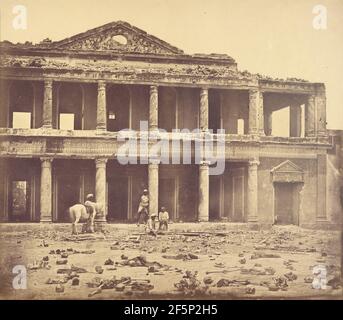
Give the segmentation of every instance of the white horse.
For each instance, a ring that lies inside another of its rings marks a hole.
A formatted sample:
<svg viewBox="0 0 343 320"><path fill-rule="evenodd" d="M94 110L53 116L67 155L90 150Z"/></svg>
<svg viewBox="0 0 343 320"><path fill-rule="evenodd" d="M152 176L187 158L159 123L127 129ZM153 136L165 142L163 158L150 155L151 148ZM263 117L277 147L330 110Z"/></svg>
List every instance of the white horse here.
<svg viewBox="0 0 343 320"><path fill-rule="evenodd" d="M94 220L96 215L99 214L103 213L103 209L101 205L99 203L95 203L94 208L95 206L95 212L89 213L87 210L86 206L82 204L76 204L69 208L70 219L72 224L72 234L78 234L77 229L77 225L80 221L85 223L82 229L82 232L86 232L93 233L94 231Z"/></svg>

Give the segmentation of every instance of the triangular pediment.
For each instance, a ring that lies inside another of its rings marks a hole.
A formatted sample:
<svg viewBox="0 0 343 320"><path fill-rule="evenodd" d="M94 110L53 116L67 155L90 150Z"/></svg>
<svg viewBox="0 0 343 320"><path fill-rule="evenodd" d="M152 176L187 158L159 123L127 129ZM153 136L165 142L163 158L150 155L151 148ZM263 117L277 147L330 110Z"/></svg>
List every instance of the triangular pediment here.
<svg viewBox="0 0 343 320"><path fill-rule="evenodd" d="M303 173L303 170L299 167L289 160L286 160L277 166L272 169L271 172L294 172Z"/></svg>
<svg viewBox="0 0 343 320"><path fill-rule="evenodd" d="M127 23L122 21L117 21L99 27L60 41L51 43L50 47L57 49L84 51L107 51L129 53L158 54L182 54L183 51L171 45L166 42L146 33L146 32Z"/></svg>

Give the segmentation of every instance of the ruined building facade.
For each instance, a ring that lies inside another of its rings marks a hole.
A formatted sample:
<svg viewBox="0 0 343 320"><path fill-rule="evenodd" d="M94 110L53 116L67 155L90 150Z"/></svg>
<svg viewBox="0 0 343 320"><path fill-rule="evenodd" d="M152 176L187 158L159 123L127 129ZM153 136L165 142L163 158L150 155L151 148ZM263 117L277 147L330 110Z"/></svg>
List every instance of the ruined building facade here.
<svg viewBox="0 0 343 320"><path fill-rule="evenodd" d="M0 126L0 221L68 222L68 206L85 201L85 194L94 193L97 201L106 204L105 214L97 219L104 221L132 221L135 217L141 192L146 187L150 192L150 212L156 212L159 206L166 206L173 221L200 221L217 220L267 225L274 223L324 227L340 224L341 209L339 205L331 205L331 201L340 201L329 192L331 187L327 172L337 170L335 191L341 180L339 169L328 157L337 159L332 138L326 128L326 101L324 84L295 79L276 79L239 71L235 60L224 54L201 54L187 55L181 50L125 22L118 21L57 42L45 40L38 44L15 44L5 41L0 44L0 87L1 91ZM125 128L140 130L140 120L148 121L150 130L194 129L199 128L205 133L209 130L225 129L225 172L221 175L209 175L209 163L173 164L141 163L122 165L117 162L116 155L121 142L117 140L118 131ZM272 120L275 113L284 108L289 109L289 136L276 137Z"/></svg>

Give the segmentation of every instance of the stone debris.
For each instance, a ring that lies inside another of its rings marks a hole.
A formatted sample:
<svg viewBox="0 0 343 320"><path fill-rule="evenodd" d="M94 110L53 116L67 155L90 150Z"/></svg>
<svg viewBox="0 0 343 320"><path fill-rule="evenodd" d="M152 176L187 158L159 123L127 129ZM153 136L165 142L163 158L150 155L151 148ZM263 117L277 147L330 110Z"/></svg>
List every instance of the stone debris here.
<svg viewBox="0 0 343 320"><path fill-rule="evenodd" d="M59 265L64 265L68 263L68 260L66 259L58 259L57 261L56 259L56 264Z"/></svg>
<svg viewBox="0 0 343 320"><path fill-rule="evenodd" d="M96 266L95 269L96 273L101 274L103 273L104 269L100 266Z"/></svg>
<svg viewBox="0 0 343 320"><path fill-rule="evenodd" d="M88 282L86 283L89 288L95 288L99 287L102 283L103 282L102 278L98 277L94 277L91 281L92 282Z"/></svg>
<svg viewBox="0 0 343 320"><path fill-rule="evenodd" d="M137 236L133 235L131 236L127 236L126 240L127 242L140 243L140 237L141 239L140 235Z"/></svg>
<svg viewBox="0 0 343 320"><path fill-rule="evenodd" d="M239 271L242 269L237 267L232 267L232 269L230 270L225 270L227 269L222 270L208 271L206 271L206 274L211 274L222 273L226 274L224 273L229 273L237 271Z"/></svg>
<svg viewBox="0 0 343 320"><path fill-rule="evenodd" d="M136 291L146 291L144 292L152 290L155 287L151 284L142 282L133 282L131 285L131 290Z"/></svg>
<svg viewBox="0 0 343 320"><path fill-rule="evenodd" d="M186 254L179 254L172 256L174 255L163 255L162 257L166 259L171 259L187 261L186 260L198 259L198 256L194 254L190 253Z"/></svg>
<svg viewBox="0 0 343 320"><path fill-rule="evenodd" d="M287 280L287 278L280 276L278 277L273 278L275 285L278 289L279 290L283 290L283 291L287 290L288 285Z"/></svg>
<svg viewBox="0 0 343 320"><path fill-rule="evenodd" d="M59 269L57 270L57 274L71 274L73 272L77 274L80 273L87 273L88 271L86 269L74 266L73 264L71 267L72 268Z"/></svg>
<svg viewBox="0 0 343 320"><path fill-rule="evenodd" d="M100 293L104 290L114 289L120 292L126 289L134 291L142 291L147 292L153 289L154 287L150 282L150 280L146 279L133 279L130 277L122 277L118 280L114 275L111 279L103 279L99 277L92 278L92 281L87 283L88 288L97 288L88 295L90 297Z"/></svg>
<svg viewBox="0 0 343 320"><path fill-rule="evenodd" d="M297 279L297 275L292 272L291 272L284 274L284 277L289 281L293 281Z"/></svg>
<svg viewBox="0 0 343 320"><path fill-rule="evenodd" d="M39 261L35 260L34 262L27 265L27 269L30 270L46 269L50 269L52 267L49 265L49 261L45 260L44 261L44 257L43 259Z"/></svg>
<svg viewBox="0 0 343 320"><path fill-rule="evenodd" d="M225 264L223 263L215 263L215 265L214 266L218 268L225 268Z"/></svg>
<svg viewBox="0 0 343 320"><path fill-rule="evenodd" d="M186 271L184 276L183 277L178 283L174 283L175 288L180 292L185 295L190 295L192 296L196 294L200 294L201 295L205 294L208 288L207 286L202 286L200 281L197 278L198 272Z"/></svg>
<svg viewBox="0 0 343 320"><path fill-rule="evenodd" d="M212 284L214 280L210 277L209 276L205 276L203 280L204 284L208 285Z"/></svg>
<svg viewBox="0 0 343 320"><path fill-rule="evenodd" d="M100 242L97 251L90 249L95 248L95 243L86 242L75 244L59 244L59 248L51 242L49 249L36 249L41 260L28 265L28 270L48 269L53 268L52 272L38 271L43 275L42 286L52 285L53 292L56 285L64 285L65 292L71 290L67 297L76 295L81 286L88 286L90 296L100 294L106 290L111 289L114 295L122 296L150 292L155 284L154 293L158 293L159 287L156 283L172 285L183 295L195 295L200 292L216 291L222 294L234 292L240 295L257 295L258 297L273 296L273 291L289 290L296 297L298 293L311 295L313 278L312 269L317 265L316 260L325 261L329 291L322 290L320 294L337 294L338 291L330 290L342 287L341 277L337 275L340 271L339 263L334 251L335 246L329 246L325 237L322 247L318 245L320 238L315 232L305 231L295 228L290 232L281 232L277 230L247 231L230 230L223 236L216 236L210 232L204 233L184 232L187 234L175 234L172 229L166 235L159 235L158 241L144 234L134 234L130 237L126 231L119 237L117 233L112 239L110 234L106 234L108 243ZM93 276L82 278L81 273L88 271L71 265L70 257L75 264L92 261L91 268L99 267L100 272L89 270L89 275L98 276L98 280L90 280ZM199 279L191 273L184 274L184 260L190 268L201 271ZM143 279L121 279L118 274L131 275L141 274ZM165 266L165 259L175 259L173 266ZM72 256L76 254L91 254L98 252L93 257ZM169 275L181 278L168 284ZM57 261L67 260L67 265L57 265ZM143 267L143 270L129 270L128 267ZM154 259L147 261L152 251ZM259 286L263 286L267 289L258 291ZM109 244L111 249L122 250L115 252L109 250ZM280 260L266 260L270 258L281 258ZM134 255L140 251L146 255ZM24 247L26 240L21 240ZM293 256L295 260L287 259ZM230 257L224 255L229 253Z"/></svg>
<svg viewBox="0 0 343 320"><path fill-rule="evenodd" d="M84 241L88 241L92 240L95 241L100 240L104 240L106 239L104 234L100 233L95 233L91 234L89 233L87 234L82 234L65 236L65 237L61 239L65 241L79 242Z"/></svg>
<svg viewBox="0 0 343 320"><path fill-rule="evenodd" d="M55 291L58 293L63 293L64 291L64 286L62 284L58 284L55 288Z"/></svg>
<svg viewBox="0 0 343 320"><path fill-rule="evenodd" d="M340 275L335 275L332 279L328 280L327 285L332 287L334 289L338 289L342 287L342 280Z"/></svg>
<svg viewBox="0 0 343 320"><path fill-rule="evenodd" d="M275 274L275 270L273 268L269 267L265 268L264 269L264 270L256 268L252 268L248 269L244 268L241 269L241 274L259 275L273 275Z"/></svg>
<svg viewBox="0 0 343 320"><path fill-rule="evenodd" d="M316 248L313 247L309 248L300 248L297 246L289 246L276 245L272 246L255 246L254 249L257 250L264 250L268 249L269 250L273 250L281 252L303 253L313 253L317 251Z"/></svg>
<svg viewBox="0 0 343 320"><path fill-rule="evenodd" d="M83 250L81 251L75 250L74 249L73 254L94 254L95 252L95 250Z"/></svg>
<svg viewBox="0 0 343 320"><path fill-rule="evenodd" d="M223 278L218 281L216 285L218 287L226 287L235 286L233 287L240 286L245 286L250 284L252 283L248 280L232 280Z"/></svg>
<svg viewBox="0 0 343 320"><path fill-rule="evenodd" d="M104 265L114 265L114 261L112 259L108 258L104 263Z"/></svg>
<svg viewBox="0 0 343 320"><path fill-rule="evenodd" d="M92 292L88 294L88 297L91 297L102 292L102 289L101 288L97 288L94 292L93 290Z"/></svg>
<svg viewBox="0 0 343 320"><path fill-rule="evenodd" d="M268 258L280 258L282 257L278 254L271 254L267 253L257 252L252 255L251 256L252 261L253 259Z"/></svg>
<svg viewBox="0 0 343 320"><path fill-rule="evenodd" d="M54 284L64 284L68 282L68 279L65 277L61 279L54 279L48 278L48 280L44 283L49 285Z"/></svg>
<svg viewBox="0 0 343 320"><path fill-rule="evenodd" d="M254 287L247 287L245 291L247 295L248 294L253 294L251 295L255 294L256 290Z"/></svg>

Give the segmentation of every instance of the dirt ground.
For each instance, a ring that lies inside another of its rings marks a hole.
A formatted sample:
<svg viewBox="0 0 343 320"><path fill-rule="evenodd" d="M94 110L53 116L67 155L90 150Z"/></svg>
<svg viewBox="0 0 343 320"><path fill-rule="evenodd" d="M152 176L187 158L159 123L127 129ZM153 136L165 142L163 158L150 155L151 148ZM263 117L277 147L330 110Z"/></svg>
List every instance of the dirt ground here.
<svg viewBox="0 0 343 320"><path fill-rule="evenodd" d="M287 298L342 299L341 272L341 239L339 231L307 230L294 226L275 226L267 230L251 231L246 224L220 223L176 223L170 225L170 231L155 236L145 234L144 225L138 226L131 224L108 224L104 233L72 235L70 225L62 224L0 224L0 298L5 299L188 299L194 298L213 299L261 299L265 298L272 299ZM15 276L12 271L15 265L24 265L27 271L27 289L14 289L12 283ZM312 289L313 269L317 265L325 266L327 285L320 289Z"/></svg>

